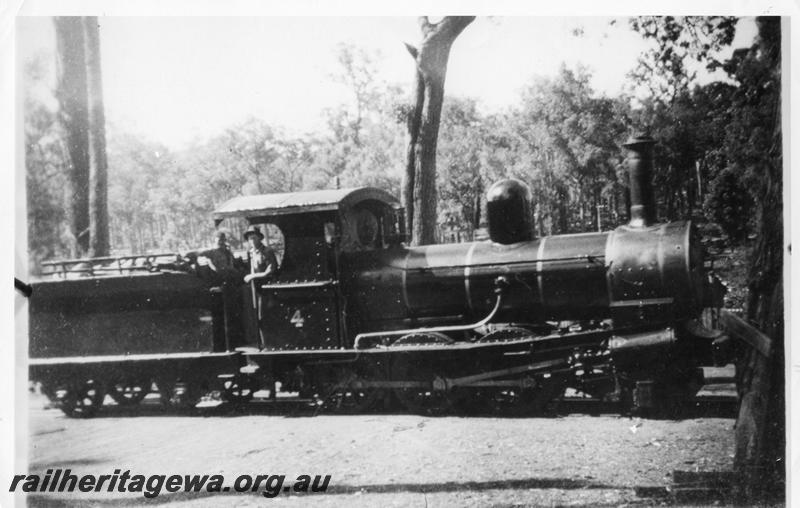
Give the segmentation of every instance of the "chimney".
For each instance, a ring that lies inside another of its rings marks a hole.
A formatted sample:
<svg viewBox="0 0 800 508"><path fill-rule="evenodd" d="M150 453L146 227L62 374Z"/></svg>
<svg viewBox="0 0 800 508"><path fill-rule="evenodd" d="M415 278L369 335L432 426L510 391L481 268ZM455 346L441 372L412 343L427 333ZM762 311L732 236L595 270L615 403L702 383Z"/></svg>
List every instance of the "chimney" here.
<svg viewBox="0 0 800 508"><path fill-rule="evenodd" d="M630 151L627 160L629 175L630 201L631 205L629 227L646 227L656 222L656 210L652 182L653 150L655 142L648 133L635 133L622 145Z"/></svg>

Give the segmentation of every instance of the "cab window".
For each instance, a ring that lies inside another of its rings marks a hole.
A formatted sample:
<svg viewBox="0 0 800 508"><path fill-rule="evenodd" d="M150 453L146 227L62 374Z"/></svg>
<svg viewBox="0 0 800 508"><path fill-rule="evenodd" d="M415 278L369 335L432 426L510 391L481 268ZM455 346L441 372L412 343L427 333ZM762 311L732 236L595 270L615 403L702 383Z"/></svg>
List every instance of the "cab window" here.
<svg viewBox="0 0 800 508"><path fill-rule="evenodd" d="M217 229L227 232L228 242L231 249L235 256L241 259L247 259L248 244L244 239L244 233L251 224L246 219L240 218L226 218L219 224ZM274 250L280 266L283 261L285 250L285 238L280 228L276 225L272 223L253 223L253 225L258 226L264 236L263 243Z"/></svg>

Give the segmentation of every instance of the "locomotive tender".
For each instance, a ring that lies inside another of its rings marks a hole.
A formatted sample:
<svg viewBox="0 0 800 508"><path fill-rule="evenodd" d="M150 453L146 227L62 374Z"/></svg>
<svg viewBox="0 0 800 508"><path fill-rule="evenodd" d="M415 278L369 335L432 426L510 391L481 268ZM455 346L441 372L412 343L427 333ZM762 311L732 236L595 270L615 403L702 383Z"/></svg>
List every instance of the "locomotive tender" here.
<svg viewBox="0 0 800 508"><path fill-rule="evenodd" d="M609 232L533 237L529 193L522 183L510 179L496 183L486 196L489 240L470 243L406 247L403 211L395 198L378 189L364 188L238 197L226 202L212 214L217 224L236 219L279 230L283 237L279 276L252 288L234 281L239 312L231 312L231 291L220 290L221 282L196 271L158 265L165 257L115 258L55 262L48 265L65 276L35 283L30 303L30 377L71 416L90 416L102 405L106 394L119 404L134 405L156 387L163 403L194 404L211 393L229 401L248 401L256 390L266 390L273 399L285 391L340 411L360 411L394 399L415 412L506 410L525 413L535 411L568 388L646 409L684 402L698 387L698 366L710 361L713 333L699 325L700 312L721 302L712 274L707 273L699 241L690 221L657 223L650 179L653 139L641 136L629 139L630 222ZM253 309L256 292L265 309L260 319Z"/></svg>

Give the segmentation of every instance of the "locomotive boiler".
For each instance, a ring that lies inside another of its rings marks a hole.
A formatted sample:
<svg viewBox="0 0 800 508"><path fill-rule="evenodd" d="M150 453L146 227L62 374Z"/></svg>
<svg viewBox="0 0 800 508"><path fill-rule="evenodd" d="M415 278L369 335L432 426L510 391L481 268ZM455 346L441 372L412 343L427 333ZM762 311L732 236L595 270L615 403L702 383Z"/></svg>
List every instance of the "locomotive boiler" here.
<svg viewBox="0 0 800 508"><path fill-rule="evenodd" d="M698 387L698 366L710 360L712 333L697 322L704 308L720 304L696 233L690 221L657 223L651 180L653 139L643 135L629 140L630 221L609 232L533 237L530 195L525 185L512 179L496 183L487 194L488 241L413 247L404 245L403 210L395 199L381 190L366 188L240 197L223 204L212 214L218 225L238 221L280 232L281 259L279 277L252 288L237 286L240 312L231 312L230 291L221 291L217 280L205 280L194 268L182 271L152 262L142 272L126 271L119 260L75 260L51 264L64 274L88 266L89 278L46 280L35 285L31 303L31 375L72 416L93 414L108 394L119 404L137 404L149 391L158 391L164 403L194 403L210 393L225 401L245 402L261 389L274 400L282 391L342 411L358 411L397 400L412 411L536 411L567 388L641 408L670 407L685 402ZM260 299L265 310L260 318L254 310L254 298Z"/></svg>

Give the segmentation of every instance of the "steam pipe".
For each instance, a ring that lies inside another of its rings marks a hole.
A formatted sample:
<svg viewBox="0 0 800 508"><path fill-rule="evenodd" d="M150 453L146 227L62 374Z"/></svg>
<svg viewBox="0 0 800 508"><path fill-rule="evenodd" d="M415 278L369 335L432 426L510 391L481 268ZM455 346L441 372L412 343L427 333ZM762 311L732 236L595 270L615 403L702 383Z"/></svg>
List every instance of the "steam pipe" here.
<svg viewBox="0 0 800 508"><path fill-rule="evenodd" d="M355 336L354 349L363 349L366 347L373 347L371 344L366 346L362 343L371 338L380 338L394 336L400 336L412 333L439 332L450 332L471 331L481 327L487 324L493 319L500 309L502 304L504 295L509 283L505 277L501 276L495 279L495 288L496 300L493 308L488 315L481 320L471 324L408 329L402 330L362 333Z"/></svg>
<svg viewBox="0 0 800 508"><path fill-rule="evenodd" d="M622 145L630 151L627 161L629 174L630 202L631 202L629 227L646 227L656 222L656 211L654 194L652 184L653 150L655 142L647 133L639 133L632 136Z"/></svg>

